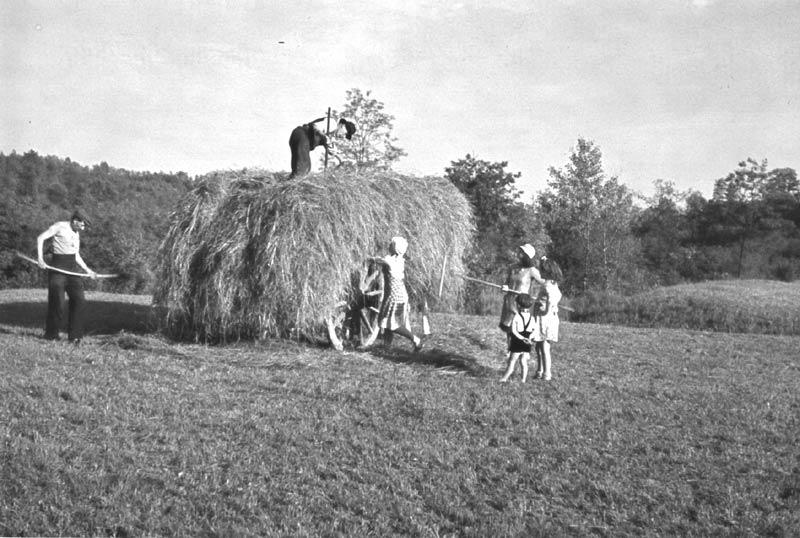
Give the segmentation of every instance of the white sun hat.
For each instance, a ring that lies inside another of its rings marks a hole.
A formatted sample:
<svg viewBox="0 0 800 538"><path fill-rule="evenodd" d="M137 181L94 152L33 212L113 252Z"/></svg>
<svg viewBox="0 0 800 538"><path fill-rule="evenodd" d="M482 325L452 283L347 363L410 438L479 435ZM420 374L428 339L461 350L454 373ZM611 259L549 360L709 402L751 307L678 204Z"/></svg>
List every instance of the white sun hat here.
<svg viewBox="0 0 800 538"><path fill-rule="evenodd" d="M529 257L527 258L533 259L535 255L536 252L534 247L531 244L527 243L523 245L522 244L519 248Z"/></svg>
<svg viewBox="0 0 800 538"><path fill-rule="evenodd" d="M393 252L398 255L403 255L407 250L408 246L408 242L404 237L400 236L396 236L391 239L391 247Z"/></svg>

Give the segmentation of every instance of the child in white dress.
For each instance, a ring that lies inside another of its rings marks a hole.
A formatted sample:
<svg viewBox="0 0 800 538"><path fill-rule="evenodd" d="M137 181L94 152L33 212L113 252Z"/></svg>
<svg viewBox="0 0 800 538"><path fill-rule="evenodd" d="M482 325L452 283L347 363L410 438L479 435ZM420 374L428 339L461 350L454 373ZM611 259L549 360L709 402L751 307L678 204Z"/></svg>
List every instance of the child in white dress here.
<svg viewBox="0 0 800 538"><path fill-rule="evenodd" d="M551 344L558 341L559 329L558 306L562 296L558 283L563 277L562 271L556 262L546 257L541 257L540 268L541 275L545 282L538 295L534 306L535 326L532 337L535 343L535 349L537 357L537 371L534 378L548 381L552 379L551 364Z"/></svg>

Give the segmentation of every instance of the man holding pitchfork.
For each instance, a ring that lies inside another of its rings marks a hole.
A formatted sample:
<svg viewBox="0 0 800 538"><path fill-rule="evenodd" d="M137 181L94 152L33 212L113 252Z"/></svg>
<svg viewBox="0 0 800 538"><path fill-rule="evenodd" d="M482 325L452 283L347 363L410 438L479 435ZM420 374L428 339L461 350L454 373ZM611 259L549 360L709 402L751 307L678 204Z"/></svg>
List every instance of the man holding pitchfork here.
<svg viewBox="0 0 800 538"><path fill-rule="evenodd" d="M84 332L85 302L83 279L72 272L81 269L91 278L96 278L97 274L89 268L80 256L80 232L84 230L88 220L82 210L76 210L68 221L57 222L39 235L37 239L38 266L49 270L48 283L48 309L45 327L45 339L58 340L65 303L64 295L65 291L69 299L69 310L68 327L69 341L74 344L80 344ZM51 266L44 261L44 241L52 239L52 248L53 252Z"/></svg>

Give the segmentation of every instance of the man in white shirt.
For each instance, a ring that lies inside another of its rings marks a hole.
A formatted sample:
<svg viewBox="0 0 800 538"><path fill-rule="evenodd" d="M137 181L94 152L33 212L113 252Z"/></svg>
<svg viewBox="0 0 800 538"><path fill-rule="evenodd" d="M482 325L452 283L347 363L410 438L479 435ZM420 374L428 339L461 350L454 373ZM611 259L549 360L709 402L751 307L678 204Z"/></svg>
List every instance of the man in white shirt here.
<svg viewBox="0 0 800 538"><path fill-rule="evenodd" d="M68 221L58 221L37 237L37 250L39 266L43 268L55 268L71 272L81 272L92 278L96 278L96 273L89 268L80 256L80 232L84 230L88 221L82 210L76 210ZM83 336L85 319L85 297L82 277L68 274L50 269L48 279L48 310L45 329L45 339L59 340L59 329L62 324L65 301L65 291L69 301L68 334L70 343L79 344ZM44 259L44 241L52 239L52 262L48 265Z"/></svg>

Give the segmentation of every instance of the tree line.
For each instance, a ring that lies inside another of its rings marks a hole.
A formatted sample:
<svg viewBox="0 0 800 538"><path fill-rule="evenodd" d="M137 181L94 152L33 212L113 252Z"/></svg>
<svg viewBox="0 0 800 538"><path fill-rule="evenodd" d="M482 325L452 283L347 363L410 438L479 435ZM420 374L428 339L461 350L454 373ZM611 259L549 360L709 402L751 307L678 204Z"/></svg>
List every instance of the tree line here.
<svg viewBox="0 0 800 538"><path fill-rule="evenodd" d="M728 175L715 181L712 198L707 200L699 191L679 192L670 181L657 180L653 197L642 197L603 171L601 149L591 140L579 139L564 168L550 168L547 189L525 202L513 183L519 175L506 172L507 162L485 162L469 155L446 168L446 176L471 200L477 217L478 236L470 261L470 270L489 279L503 279L503 270L516 260L515 248L528 240L540 251L557 260L565 272L564 290L572 296L595 293L627 294L655 286L727 278L774 279L792 281L800 276L800 186L795 169L787 168L770 169L766 160L745 159Z"/></svg>

